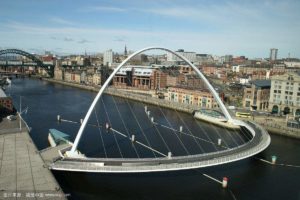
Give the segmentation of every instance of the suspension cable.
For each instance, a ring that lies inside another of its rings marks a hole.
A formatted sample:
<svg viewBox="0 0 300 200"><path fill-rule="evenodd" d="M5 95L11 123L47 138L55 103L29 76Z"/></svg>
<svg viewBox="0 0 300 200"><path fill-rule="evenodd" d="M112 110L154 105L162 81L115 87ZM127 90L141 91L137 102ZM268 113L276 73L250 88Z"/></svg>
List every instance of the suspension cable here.
<svg viewBox="0 0 300 200"><path fill-rule="evenodd" d="M102 103L104 107L104 108L108 121L111 126L112 124L109 117L106 107L104 103L103 98L101 98ZM117 145L117 147L119 151L121 157L123 158L123 154L122 153L118 142L114 133L113 131L112 133L114 138Z"/></svg>
<svg viewBox="0 0 300 200"><path fill-rule="evenodd" d="M128 138L130 138L130 135L126 125L122 116L119 110L119 108L118 108L114 97L112 95L113 102L121 119L123 125L127 134ZM140 158L140 157L136 148L134 144L133 146L134 150L138 158Z"/></svg>
<svg viewBox="0 0 300 200"><path fill-rule="evenodd" d="M143 135L146 141L148 146L152 148L152 146L151 146L149 141L144 132L135 114L134 115L134 111L133 111L131 106L130 105L128 101L126 101L129 108L134 117L135 121L136 119L137 124L139 127L141 131L141 132ZM152 152L155 158L157 156L155 154L152 150Z"/></svg>
<svg viewBox="0 0 300 200"><path fill-rule="evenodd" d="M107 154L104 142L101 129L100 126L97 114L96 108L95 107L94 111L96 119L98 126L98 128L100 135L102 143L105 156L107 159Z"/></svg>

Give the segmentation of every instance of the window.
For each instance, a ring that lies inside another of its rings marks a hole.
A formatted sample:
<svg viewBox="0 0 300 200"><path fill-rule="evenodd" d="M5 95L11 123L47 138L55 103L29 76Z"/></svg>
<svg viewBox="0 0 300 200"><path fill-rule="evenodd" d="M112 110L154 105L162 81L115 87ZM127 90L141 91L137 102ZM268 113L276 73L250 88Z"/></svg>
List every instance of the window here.
<svg viewBox="0 0 300 200"><path fill-rule="evenodd" d="M274 93L277 93L277 90L274 90Z"/></svg>
<svg viewBox="0 0 300 200"><path fill-rule="evenodd" d="M289 92L289 95L293 95L293 92Z"/></svg>
<svg viewBox="0 0 300 200"><path fill-rule="evenodd" d="M281 90L278 90L278 93L281 94Z"/></svg>

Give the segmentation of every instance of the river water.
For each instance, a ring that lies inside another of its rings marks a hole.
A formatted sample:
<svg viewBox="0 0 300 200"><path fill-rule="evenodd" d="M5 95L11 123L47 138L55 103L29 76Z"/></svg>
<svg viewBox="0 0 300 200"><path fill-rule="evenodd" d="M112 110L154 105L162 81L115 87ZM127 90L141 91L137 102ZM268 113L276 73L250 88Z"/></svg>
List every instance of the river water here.
<svg viewBox="0 0 300 200"><path fill-rule="evenodd" d="M253 158L220 166L188 171L141 174L97 174L54 172L55 176L65 193L70 193L70 199L235 199L300 199L300 168L281 166L272 166ZM151 146L161 152L167 153L169 147L174 155L182 155L216 151L221 149L212 144L221 136L227 147L233 147L247 141L247 135L234 131L226 130L197 121L187 114L181 113L148 105L151 115L158 121L165 125L175 128L181 124L186 132L192 132L197 136L203 138L208 141L196 141L191 137L179 136L175 138L171 131L160 128L155 131L144 111L144 105L140 103L112 97L106 95L98 105L96 114L88 123L102 125L108 122L115 128L124 133L135 133L138 140ZM23 108L28 107L28 113L23 116L32 130L30 134L38 149L42 149L48 147L47 135L50 128L54 128L69 134L73 141L80 125L65 123L57 123L56 117L59 113L64 119L76 121L84 117L90 104L95 96L95 93L35 79L14 79L11 89L6 91L11 94L17 109L21 95ZM78 147L85 155L92 157L106 156L111 157L147 157L160 156L144 148L136 146L136 152L128 139L118 140L116 135L105 134L105 129L88 126ZM300 165L300 141L271 134L272 144L263 152L255 157L270 160L272 155L276 155L279 163ZM225 176L229 178L229 189L222 189L219 184L203 176L202 172L221 180ZM168 147L161 140L157 140L159 132L168 143ZM126 127L122 125L122 119L126 123ZM101 135L106 144L101 141ZM101 116L97 121L96 115ZM119 110L122 115L117 114Z"/></svg>

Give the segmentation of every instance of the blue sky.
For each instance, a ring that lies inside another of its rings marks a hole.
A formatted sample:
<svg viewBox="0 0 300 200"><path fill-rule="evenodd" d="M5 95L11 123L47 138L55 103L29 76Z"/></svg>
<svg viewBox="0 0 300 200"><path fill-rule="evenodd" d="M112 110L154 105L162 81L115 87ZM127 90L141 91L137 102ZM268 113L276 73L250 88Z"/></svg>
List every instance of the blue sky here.
<svg viewBox="0 0 300 200"><path fill-rule="evenodd" d="M130 50L137 50L149 46L163 46L175 50L180 48L190 51L220 55L230 54L247 56L251 58L258 57L269 57L269 48L279 48L279 57L287 57L289 52L292 57L300 57L300 0L271 1L267 0L214 1L210 0L129 0L85 0L79 1L73 0L0 0L0 48L18 48L33 52L40 52L46 50L61 53L82 53L86 50L88 52L102 52L107 49L112 49L116 52L123 52L125 43Z"/></svg>

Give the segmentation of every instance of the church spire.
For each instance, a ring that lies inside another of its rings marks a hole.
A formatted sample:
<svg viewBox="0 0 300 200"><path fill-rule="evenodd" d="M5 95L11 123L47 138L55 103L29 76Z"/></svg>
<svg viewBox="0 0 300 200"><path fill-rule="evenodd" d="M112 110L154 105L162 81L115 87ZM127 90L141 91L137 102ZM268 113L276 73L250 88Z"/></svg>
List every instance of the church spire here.
<svg viewBox="0 0 300 200"><path fill-rule="evenodd" d="M125 44L125 46L124 55L127 56L127 48Z"/></svg>

